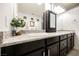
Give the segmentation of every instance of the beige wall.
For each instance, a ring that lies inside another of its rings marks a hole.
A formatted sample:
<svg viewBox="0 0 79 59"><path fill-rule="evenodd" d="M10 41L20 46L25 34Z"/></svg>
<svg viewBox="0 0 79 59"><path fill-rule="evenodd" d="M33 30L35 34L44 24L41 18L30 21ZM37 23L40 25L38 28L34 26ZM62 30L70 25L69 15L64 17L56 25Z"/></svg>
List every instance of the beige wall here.
<svg viewBox="0 0 79 59"><path fill-rule="evenodd" d="M0 31L9 31L10 29L10 21L11 21L13 17L17 16L17 11L16 8L17 10L16 5L17 4L11 3L12 4L8 3L0 3Z"/></svg>

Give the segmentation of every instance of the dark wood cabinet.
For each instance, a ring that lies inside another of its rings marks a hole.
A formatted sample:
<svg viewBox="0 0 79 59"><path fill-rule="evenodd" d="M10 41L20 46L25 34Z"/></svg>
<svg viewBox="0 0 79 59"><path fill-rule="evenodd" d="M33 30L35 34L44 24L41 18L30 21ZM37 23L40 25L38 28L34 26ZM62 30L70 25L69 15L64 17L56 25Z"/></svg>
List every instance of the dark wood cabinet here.
<svg viewBox="0 0 79 59"><path fill-rule="evenodd" d="M23 55L24 56L45 56L45 50L43 49L39 49L39 50L31 52L31 53Z"/></svg>
<svg viewBox="0 0 79 59"><path fill-rule="evenodd" d="M64 49L65 48L67 48L67 39L66 39L62 41L60 41L60 51Z"/></svg>
<svg viewBox="0 0 79 59"><path fill-rule="evenodd" d="M48 51L48 56L58 56L59 54L59 43L56 43L47 47Z"/></svg>
<svg viewBox="0 0 79 59"><path fill-rule="evenodd" d="M66 48L61 51L60 52L60 56L64 56L67 55L67 48Z"/></svg>
<svg viewBox="0 0 79 59"><path fill-rule="evenodd" d="M74 34L73 33L69 36L68 37L68 51L70 51L74 46Z"/></svg>
<svg viewBox="0 0 79 59"><path fill-rule="evenodd" d="M46 45L47 47L47 51L46 51L48 56L58 56L59 54L59 36L55 37L49 38L45 41L47 41Z"/></svg>
<svg viewBox="0 0 79 59"><path fill-rule="evenodd" d="M49 45L53 44L57 42L59 42L59 36L55 37L49 38L48 37L47 42L46 44Z"/></svg>
<svg viewBox="0 0 79 59"><path fill-rule="evenodd" d="M71 43L71 50L74 46L74 37L71 37L71 41L70 39Z"/></svg>
<svg viewBox="0 0 79 59"><path fill-rule="evenodd" d="M28 42L20 44L9 46L1 48L1 55L4 56L63 56L67 55L67 54L74 46L74 33L72 33L68 34L59 36L53 37L48 38L35 41Z"/></svg>
<svg viewBox="0 0 79 59"><path fill-rule="evenodd" d="M13 56L15 52L14 51L14 47L13 46L9 47L11 46L7 47L5 47L1 48L1 56Z"/></svg>
<svg viewBox="0 0 79 59"><path fill-rule="evenodd" d="M69 38L68 39L68 50L69 52L71 47L71 43L70 40L71 42L71 37Z"/></svg>
<svg viewBox="0 0 79 59"><path fill-rule="evenodd" d="M66 33L65 35L61 35L60 37L60 41L68 38Z"/></svg>
<svg viewBox="0 0 79 59"><path fill-rule="evenodd" d="M19 55L17 56L25 55L29 55L27 54L34 52L32 51L36 51L39 50L44 49L44 44L45 46L44 41L45 40L37 40L39 41L35 41L21 44L13 45L14 46L3 47L1 50L2 55L7 55L8 57L8 55L12 56L16 56Z"/></svg>
<svg viewBox="0 0 79 59"><path fill-rule="evenodd" d="M64 35L60 36L60 47L59 51L60 49L59 54L61 56L65 56L67 53L67 39L68 39L67 35Z"/></svg>

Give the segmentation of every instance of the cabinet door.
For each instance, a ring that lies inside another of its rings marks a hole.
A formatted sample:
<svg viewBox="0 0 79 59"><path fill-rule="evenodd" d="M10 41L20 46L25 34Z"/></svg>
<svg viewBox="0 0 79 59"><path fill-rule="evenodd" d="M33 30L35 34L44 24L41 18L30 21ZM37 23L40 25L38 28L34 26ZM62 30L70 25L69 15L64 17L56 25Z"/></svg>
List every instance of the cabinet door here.
<svg viewBox="0 0 79 59"><path fill-rule="evenodd" d="M72 49L74 45L74 37L71 37L70 42L71 47L70 48Z"/></svg>
<svg viewBox="0 0 79 59"><path fill-rule="evenodd" d="M70 45L71 47L70 43L70 39L72 38L68 38L68 51L70 51Z"/></svg>
<svg viewBox="0 0 79 59"><path fill-rule="evenodd" d="M74 39L75 38L71 37L69 38L68 39L68 51L72 49L74 45Z"/></svg>
<svg viewBox="0 0 79 59"><path fill-rule="evenodd" d="M63 49L65 50L60 51L60 56L64 56L67 55L67 48Z"/></svg>
<svg viewBox="0 0 79 59"><path fill-rule="evenodd" d="M13 56L15 52L14 51L14 46L12 47L5 47L1 48L1 56Z"/></svg>
<svg viewBox="0 0 79 59"><path fill-rule="evenodd" d="M48 56L58 56L59 54L59 43L57 43L48 47Z"/></svg>
<svg viewBox="0 0 79 59"><path fill-rule="evenodd" d="M72 49L74 46L74 35L72 38Z"/></svg>
<svg viewBox="0 0 79 59"><path fill-rule="evenodd" d="M41 50L35 51L25 56L45 56L45 50L43 49L39 49Z"/></svg>
<svg viewBox="0 0 79 59"><path fill-rule="evenodd" d="M34 41L20 44L9 46L1 48L1 54L3 55L14 56L18 56L30 53L41 48L44 48L44 40L36 40L38 41Z"/></svg>
<svg viewBox="0 0 79 59"><path fill-rule="evenodd" d="M62 50L67 47L67 39L66 39L62 41L60 41L60 50Z"/></svg>

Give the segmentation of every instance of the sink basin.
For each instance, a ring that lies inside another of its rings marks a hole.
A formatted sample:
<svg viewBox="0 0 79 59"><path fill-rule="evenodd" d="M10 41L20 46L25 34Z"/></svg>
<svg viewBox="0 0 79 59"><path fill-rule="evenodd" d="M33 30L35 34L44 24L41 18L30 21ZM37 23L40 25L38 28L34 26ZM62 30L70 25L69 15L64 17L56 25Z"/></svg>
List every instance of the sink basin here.
<svg viewBox="0 0 79 59"><path fill-rule="evenodd" d="M43 33L32 33L30 34L25 34L28 36L40 36L47 35L49 34Z"/></svg>

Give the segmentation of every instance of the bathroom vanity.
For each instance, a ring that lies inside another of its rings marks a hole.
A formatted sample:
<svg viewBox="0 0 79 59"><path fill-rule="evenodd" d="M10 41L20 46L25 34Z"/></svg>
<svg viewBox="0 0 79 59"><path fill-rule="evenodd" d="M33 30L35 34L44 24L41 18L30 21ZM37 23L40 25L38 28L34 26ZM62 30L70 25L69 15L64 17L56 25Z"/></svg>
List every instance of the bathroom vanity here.
<svg viewBox="0 0 79 59"><path fill-rule="evenodd" d="M4 41L2 45L1 46L1 55L4 56L63 56L67 55L67 54L74 46L74 32L66 31L59 31L61 32L47 33L39 33L25 34L17 37L11 38L7 39L9 40Z"/></svg>

